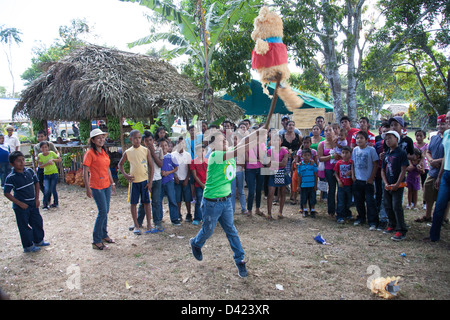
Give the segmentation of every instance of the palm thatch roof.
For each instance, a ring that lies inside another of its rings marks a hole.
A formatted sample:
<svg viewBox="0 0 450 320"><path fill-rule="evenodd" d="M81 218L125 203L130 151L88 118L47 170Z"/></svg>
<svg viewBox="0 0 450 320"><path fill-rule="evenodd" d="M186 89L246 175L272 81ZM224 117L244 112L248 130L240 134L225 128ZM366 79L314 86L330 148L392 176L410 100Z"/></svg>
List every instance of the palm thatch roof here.
<svg viewBox="0 0 450 320"><path fill-rule="evenodd" d="M78 49L71 54L57 62L50 65L47 70L37 79L32 82L21 94L21 98L13 110L13 117L23 115L40 120L54 120L77 121L89 119L101 119L107 116L124 117L138 119L153 117L158 114L159 109L163 108L175 115L185 118L192 118L195 114L202 118L207 112L200 98L201 92L187 77L180 75L174 67L167 62L151 57L93 45L89 45ZM231 120L236 120L242 117L245 111L233 103L221 99L215 98L211 107L212 118L216 119L224 115Z"/></svg>

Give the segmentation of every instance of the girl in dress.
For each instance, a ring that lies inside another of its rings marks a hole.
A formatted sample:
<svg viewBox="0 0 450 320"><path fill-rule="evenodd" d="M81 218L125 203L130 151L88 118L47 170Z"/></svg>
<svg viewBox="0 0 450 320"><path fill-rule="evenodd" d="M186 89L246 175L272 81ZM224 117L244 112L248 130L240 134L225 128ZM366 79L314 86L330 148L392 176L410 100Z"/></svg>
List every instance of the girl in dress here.
<svg viewBox="0 0 450 320"><path fill-rule="evenodd" d="M409 160L410 164L407 168L407 175L406 180L408 192L408 204L405 209L412 209L417 210L417 198L418 190L420 190L421 184L421 175L425 172L423 166L423 159L422 152L418 148L414 148L414 156L413 160Z"/></svg>

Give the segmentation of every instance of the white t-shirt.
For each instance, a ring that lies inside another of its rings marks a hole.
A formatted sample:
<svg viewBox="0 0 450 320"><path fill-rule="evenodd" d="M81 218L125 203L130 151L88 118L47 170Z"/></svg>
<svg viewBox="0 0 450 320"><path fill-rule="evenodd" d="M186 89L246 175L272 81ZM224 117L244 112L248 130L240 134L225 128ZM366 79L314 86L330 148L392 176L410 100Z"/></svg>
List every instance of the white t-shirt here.
<svg viewBox="0 0 450 320"><path fill-rule="evenodd" d="M9 145L11 149L11 152L16 151L16 147L20 147L20 143L19 139L15 136L13 134L10 138L9 135L5 135L4 138L5 143Z"/></svg>
<svg viewBox="0 0 450 320"><path fill-rule="evenodd" d="M192 159L190 153L185 150L181 153L177 151L172 152L172 156L176 159L179 165L178 169L176 173L180 181L181 180L186 180L189 169L189 165L191 164Z"/></svg>

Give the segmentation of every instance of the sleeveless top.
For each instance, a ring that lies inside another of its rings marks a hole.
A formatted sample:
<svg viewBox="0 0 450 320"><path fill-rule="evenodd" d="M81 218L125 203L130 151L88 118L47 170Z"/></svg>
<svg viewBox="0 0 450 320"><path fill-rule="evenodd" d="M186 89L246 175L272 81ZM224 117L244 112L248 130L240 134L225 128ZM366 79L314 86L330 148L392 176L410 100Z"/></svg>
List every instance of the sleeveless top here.
<svg viewBox="0 0 450 320"><path fill-rule="evenodd" d="M138 148L132 147L126 150L127 158L130 164L130 175L134 176L134 183L142 182L148 180L148 164L147 160L148 148L141 146Z"/></svg>

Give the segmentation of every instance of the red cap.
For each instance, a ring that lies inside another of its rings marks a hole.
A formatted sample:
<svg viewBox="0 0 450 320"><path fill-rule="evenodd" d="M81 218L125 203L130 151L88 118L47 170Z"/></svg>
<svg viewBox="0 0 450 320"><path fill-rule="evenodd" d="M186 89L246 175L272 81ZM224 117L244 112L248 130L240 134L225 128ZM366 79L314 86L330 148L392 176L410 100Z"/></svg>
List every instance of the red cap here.
<svg viewBox="0 0 450 320"><path fill-rule="evenodd" d="M446 115L440 115L439 117L438 115L437 122L437 123L441 123L446 121Z"/></svg>

